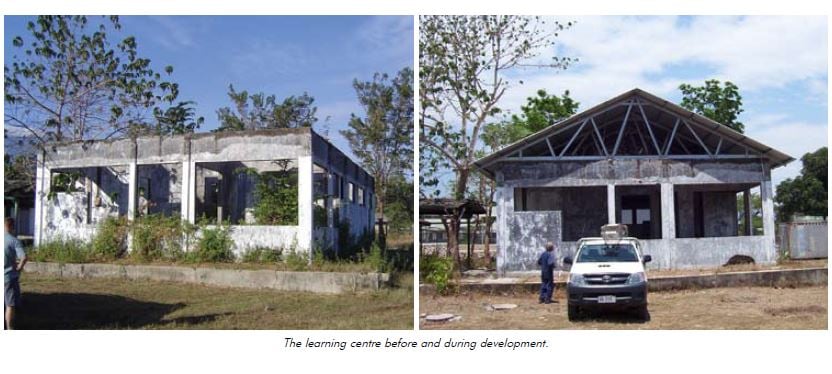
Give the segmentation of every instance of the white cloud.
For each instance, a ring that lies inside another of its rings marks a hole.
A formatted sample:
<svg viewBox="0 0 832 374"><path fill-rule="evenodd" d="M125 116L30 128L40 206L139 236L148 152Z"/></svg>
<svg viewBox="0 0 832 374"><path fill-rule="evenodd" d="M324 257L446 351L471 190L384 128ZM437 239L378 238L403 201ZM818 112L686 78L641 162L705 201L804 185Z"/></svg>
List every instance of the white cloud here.
<svg viewBox="0 0 832 374"><path fill-rule="evenodd" d="M194 31L181 21L169 16L151 16L150 19L160 27L156 32L156 41L168 49L177 49L190 47L194 46Z"/></svg>
<svg viewBox="0 0 832 374"><path fill-rule="evenodd" d="M409 56L411 59L413 55L413 18L410 16L373 16L361 25L356 33L357 52L363 54L381 54L385 56L394 57Z"/></svg>
<svg viewBox="0 0 832 374"><path fill-rule="evenodd" d="M557 40L557 47L563 56L577 57L580 61L570 69L557 73L551 71L527 70L511 76L516 80L523 79L525 83L522 89L516 86L509 92L503 107L518 107L530 93L543 86L553 92L568 88L572 89L574 96L587 107L634 87L639 87L660 95L675 93L677 85L683 82L697 82L709 78L715 78L732 81L748 92L771 88L778 88L797 81L808 82L815 87L826 86L827 72L827 26L825 17L696 17L684 23L679 17L577 17L577 24L572 28L563 32ZM674 69L681 66L696 66L692 74L701 76L673 76Z"/></svg>
<svg viewBox="0 0 832 374"><path fill-rule="evenodd" d="M827 145L827 123L801 120L806 103L826 109L827 91L827 25L825 17L696 17L689 19L674 17L577 17L577 25L561 33L556 46L562 56L577 57L580 61L565 71L522 70L509 75L512 81L524 80L524 85L515 84L500 103L501 107L518 109L537 89L544 88L555 94L569 88L584 110L636 86L668 99L677 96L679 83L698 83L710 78L733 81L745 93L783 104L776 107L755 107L746 99L746 112L742 118L750 137L799 159L805 153ZM774 184L798 174L801 166L799 160L773 171ZM564 17L561 21L575 18Z"/></svg>

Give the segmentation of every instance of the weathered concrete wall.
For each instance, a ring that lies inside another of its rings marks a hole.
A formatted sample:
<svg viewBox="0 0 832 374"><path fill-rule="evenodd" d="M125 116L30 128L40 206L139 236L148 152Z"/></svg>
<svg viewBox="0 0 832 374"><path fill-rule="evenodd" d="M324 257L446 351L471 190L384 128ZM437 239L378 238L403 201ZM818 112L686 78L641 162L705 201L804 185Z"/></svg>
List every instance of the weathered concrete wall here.
<svg viewBox="0 0 832 374"><path fill-rule="evenodd" d="M505 244L498 253L498 267L501 272L519 270L523 271L538 269L537 259L544 249L547 242L560 242L561 236L561 211L540 211L538 212L513 212L507 215L508 234L506 240L501 241Z"/></svg>
<svg viewBox="0 0 832 374"><path fill-rule="evenodd" d="M327 140L317 134L313 133L312 140L312 160L319 178L326 178L326 191L323 204L331 208L327 213L327 222L314 227L313 236L317 246L324 248L331 248L336 251L340 251L339 244L344 240L339 237L339 226L344 222L349 223L351 236L357 240L362 236L373 232L375 219L375 203L374 178L357 164L351 160ZM359 188L363 189L364 203L360 204L358 198L349 198L348 184L352 182L356 195Z"/></svg>
<svg viewBox="0 0 832 374"><path fill-rule="evenodd" d="M738 219L737 210L736 193L732 192L703 192L703 207L704 237L715 237L738 236Z"/></svg>
<svg viewBox="0 0 832 374"><path fill-rule="evenodd" d="M498 166L497 181L508 186L544 187L571 186L604 185L614 180L615 184L627 185L670 183L684 184L739 183L757 183L765 179L764 167L761 162L724 161L720 162L712 161L650 160L635 160L617 159L619 160L554 162L503 162Z"/></svg>
<svg viewBox="0 0 832 374"><path fill-rule="evenodd" d="M259 247L264 247L272 249L281 249L285 255L289 251L297 250L299 246L299 239L297 235L298 230L297 226L273 226L251 225L236 225L231 227L231 236L235 243L234 250L237 255L242 255L245 251Z"/></svg>
<svg viewBox="0 0 832 374"><path fill-rule="evenodd" d="M651 240L642 240L643 254L649 254L654 258L652 262L648 264L648 268L655 269L673 269L715 267L725 265L730 258L737 254L752 257L757 264L774 264L777 259L776 250L772 242L764 236L743 236L741 237L687 238Z"/></svg>
<svg viewBox="0 0 832 374"><path fill-rule="evenodd" d="M222 287L268 289L283 291L335 294L353 292L375 291L387 285L390 276L385 273L371 273L367 274L323 272L288 272L268 270L243 270L200 268L169 266L118 265L110 264L64 264L32 262L28 264L25 271L65 278L116 278L133 280L142 279L199 284Z"/></svg>

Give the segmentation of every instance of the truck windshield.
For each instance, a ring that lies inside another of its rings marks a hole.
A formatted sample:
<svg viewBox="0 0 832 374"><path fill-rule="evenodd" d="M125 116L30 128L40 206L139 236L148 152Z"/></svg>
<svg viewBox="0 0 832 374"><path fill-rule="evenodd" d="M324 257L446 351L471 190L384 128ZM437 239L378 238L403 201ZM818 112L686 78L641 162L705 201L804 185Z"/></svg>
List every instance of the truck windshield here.
<svg viewBox="0 0 832 374"><path fill-rule="evenodd" d="M595 244L593 245L587 245L583 246L575 262L638 262L638 257L634 246L630 244Z"/></svg>

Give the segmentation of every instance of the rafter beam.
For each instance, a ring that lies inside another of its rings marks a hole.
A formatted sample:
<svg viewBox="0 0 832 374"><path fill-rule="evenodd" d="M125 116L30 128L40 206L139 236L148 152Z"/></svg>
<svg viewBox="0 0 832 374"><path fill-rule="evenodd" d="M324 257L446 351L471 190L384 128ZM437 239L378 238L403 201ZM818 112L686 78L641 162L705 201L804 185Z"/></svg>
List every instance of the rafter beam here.
<svg viewBox="0 0 832 374"><path fill-rule="evenodd" d="M681 120L677 117L674 125L670 135L666 143L664 152L663 153L664 155L668 155L671 147L671 145L677 131L680 121Z"/></svg>
<svg viewBox="0 0 832 374"><path fill-rule="evenodd" d="M710 151L704 143L692 128L689 124L688 122L683 120L683 122L688 129L693 135L700 145L706 152L708 155L712 155Z"/></svg>
<svg viewBox="0 0 832 374"><path fill-rule="evenodd" d="M597 136L598 140L602 147L603 153L605 156L609 156L604 140L595 122L594 117L590 119L595 133Z"/></svg>
<svg viewBox="0 0 832 374"><path fill-rule="evenodd" d="M656 150L657 154L662 154L655 136L653 132L649 121L646 115L640 100L639 99L638 104L639 108L649 134L653 144Z"/></svg>
<svg viewBox="0 0 832 374"><path fill-rule="evenodd" d="M565 147L561 152L560 157L564 156L569 149L571 145L578 136L588 121L588 119L584 120L578 129L573 135L570 140Z"/></svg>
<svg viewBox="0 0 832 374"><path fill-rule="evenodd" d="M632 105L628 105L626 113L624 119L622 122L613 150L612 155L614 156L616 155L620 145L626 126L632 107Z"/></svg>
<svg viewBox="0 0 832 374"><path fill-rule="evenodd" d="M546 140L547 145L549 150L551 154L551 156L555 156L557 155L553 148L551 143L548 137L544 139Z"/></svg>

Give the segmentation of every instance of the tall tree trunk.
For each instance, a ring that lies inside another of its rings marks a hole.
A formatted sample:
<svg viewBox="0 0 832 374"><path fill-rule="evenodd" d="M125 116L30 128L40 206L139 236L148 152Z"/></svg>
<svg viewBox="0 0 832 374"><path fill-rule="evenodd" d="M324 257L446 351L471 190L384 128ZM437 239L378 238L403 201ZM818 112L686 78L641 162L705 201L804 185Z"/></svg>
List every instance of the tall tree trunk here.
<svg viewBox="0 0 832 374"><path fill-rule="evenodd" d="M452 212L447 228L448 236L448 250L453 252L456 263L458 268L461 269L461 256L459 250L459 236L462 211L457 210L457 211ZM467 166L460 169L457 176L457 180L454 192L454 199L462 201L465 197L465 195L469 174L469 170Z"/></svg>
<svg viewBox="0 0 832 374"><path fill-rule="evenodd" d="M459 248L460 217L455 213L450 215L446 227L446 231L448 235L447 250L448 252L453 254L457 269L461 272L462 264Z"/></svg>

